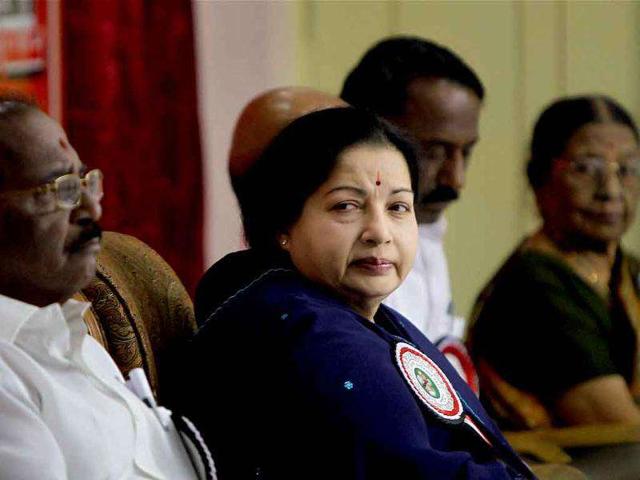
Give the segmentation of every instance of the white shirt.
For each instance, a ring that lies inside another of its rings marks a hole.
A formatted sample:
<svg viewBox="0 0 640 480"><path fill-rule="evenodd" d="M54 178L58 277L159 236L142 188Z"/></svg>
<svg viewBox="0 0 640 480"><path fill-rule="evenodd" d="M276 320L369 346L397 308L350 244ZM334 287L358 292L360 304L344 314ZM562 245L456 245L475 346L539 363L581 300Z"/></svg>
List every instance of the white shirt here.
<svg viewBox="0 0 640 480"><path fill-rule="evenodd" d="M402 284L384 302L407 318L434 343L446 336L452 336L461 339L464 333L464 319L454 315L452 297L447 262L443 245L443 240L447 225L446 220L442 215L439 220L431 224L420 224L418 228L418 245L415 262L412 269Z"/></svg>
<svg viewBox="0 0 640 480"><path fill-rule="evenodd" d="M174 425L164 430L150 408L145 405L125 386L123 378L112 359L100 344L88 335L82 316L89 304L70 300L63 305L55 304L40 308L0 295L0 479L18 480L197 479Z"/></svg>

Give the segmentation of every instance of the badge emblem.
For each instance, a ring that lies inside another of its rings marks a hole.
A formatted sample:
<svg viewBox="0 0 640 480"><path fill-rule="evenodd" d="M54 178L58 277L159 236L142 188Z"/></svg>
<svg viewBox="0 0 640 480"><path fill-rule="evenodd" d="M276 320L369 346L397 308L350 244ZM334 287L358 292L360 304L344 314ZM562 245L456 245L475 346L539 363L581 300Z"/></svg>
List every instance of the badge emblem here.
<svg viewBox="0 0 640 480"><path fill-rule="evenodd" d="M403 376L411 388L421 401L439 418L448 423L461 423L464 419L464 413L460 399L448 379L439 367L434 362L421 352L409 344L400 342L396 346L395 354L397 363Z"/></svg>

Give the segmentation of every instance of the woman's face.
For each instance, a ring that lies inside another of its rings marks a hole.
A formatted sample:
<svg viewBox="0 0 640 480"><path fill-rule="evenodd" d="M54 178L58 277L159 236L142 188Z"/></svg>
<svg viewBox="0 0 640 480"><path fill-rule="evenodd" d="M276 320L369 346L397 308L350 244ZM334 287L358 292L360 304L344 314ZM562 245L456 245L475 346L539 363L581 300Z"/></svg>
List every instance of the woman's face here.
<svg viewBox="0 0 640 480"><path fill-rule="evenodd" d="M306 277L335 291L360 314L371 319L384 298L397 288L409 271L414 261L417 239L417 225L413 207L413 194L408 167L401 153L392 146L366 145L355 145L342 152L329 178L306 201L300 219L279 239L284 249L288 251L295 266Z"/></svg>
<svg viewBox="0 0 640 480"><path fill-rule="evenodd" d="M582 238L592 241L608 243L617 242L633 220L640 190L638 174L640 158L638 144L631 129L620 123L588 123L576 131L569 140L562 156L554 160L549 180L536 192L545 224L545 229L560 239Z"/></svg>

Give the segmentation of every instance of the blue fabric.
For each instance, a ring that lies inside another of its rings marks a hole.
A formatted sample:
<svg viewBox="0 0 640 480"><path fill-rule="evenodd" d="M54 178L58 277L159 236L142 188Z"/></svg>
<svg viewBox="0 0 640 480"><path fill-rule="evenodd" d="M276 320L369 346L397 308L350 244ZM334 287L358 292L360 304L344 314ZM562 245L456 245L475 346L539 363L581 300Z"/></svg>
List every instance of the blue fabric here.
<svg viewBox="0 0 640 480"><path fill-rule="evenodd" d="M276 270L249 281L228 299L208 313L199 332L182 355L186 364L173 387L180 390L179 407L199 425L212 449L220 480L360 479L500 479L533 478L488 417L475 396L442 355L411 323L389 308L382 306L373 323L357 314L343 303L291 271ZM491 448L465 425L451 425L439 418L418 400L400 372L395 360L395 345L400 341L414 345L438 365L450 380L465 405L465 410L496 447Z"/></svg>

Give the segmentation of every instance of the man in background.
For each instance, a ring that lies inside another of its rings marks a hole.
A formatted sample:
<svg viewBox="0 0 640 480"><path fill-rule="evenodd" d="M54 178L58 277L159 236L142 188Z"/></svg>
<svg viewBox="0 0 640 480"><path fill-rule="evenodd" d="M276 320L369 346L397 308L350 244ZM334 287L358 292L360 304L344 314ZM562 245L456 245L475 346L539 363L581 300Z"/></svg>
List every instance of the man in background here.
<svg viewBox="0 0 640 480"><path fill-rule="evenodd" d="M447 336L461 338L464 332L464 320L455 315L443 240L447 225L443 212L454 201L458 199L465 184L465 174L472 151L478 140L478 121L484 95L484 87L475 73L460 57L441 45L416 37L391 37L380 42L369 50L346 78L341 94L342 98L351 105L371 110L410 134L421 147L419 189L415 209L419 227L419 246L413 269L403 283L385 302L411 320L434 343Z"/></svg>

